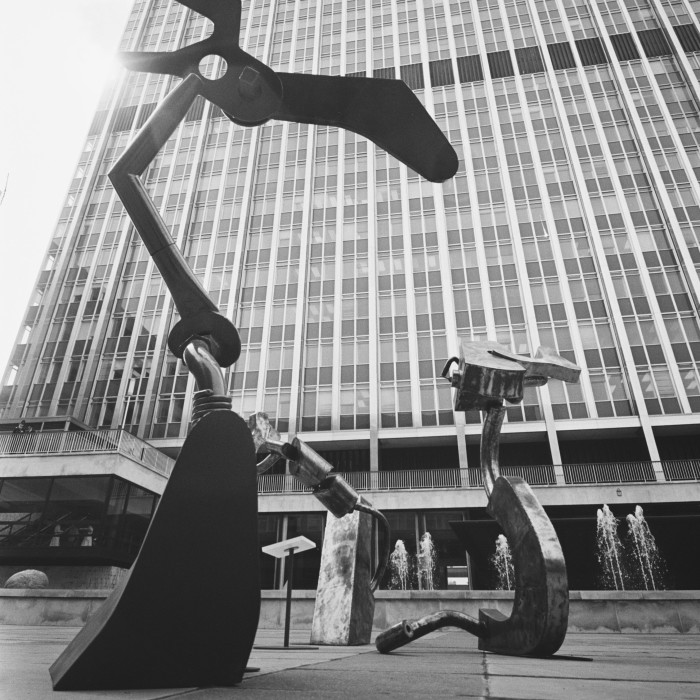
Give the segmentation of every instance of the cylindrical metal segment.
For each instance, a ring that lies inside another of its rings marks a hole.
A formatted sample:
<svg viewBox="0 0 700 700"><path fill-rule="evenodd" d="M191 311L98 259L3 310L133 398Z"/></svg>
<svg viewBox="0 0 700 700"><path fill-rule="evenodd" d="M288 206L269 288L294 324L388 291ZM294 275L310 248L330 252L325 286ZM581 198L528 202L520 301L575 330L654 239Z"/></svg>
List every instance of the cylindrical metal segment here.
<svg viewBox="0 0 700 700"><path fill-rule="evenodd" d="M488 497L490 497L494 487L495 481L500 477L499 462L499 441L501 429L507 409L503 406L493 406L487 410L482 431L480 450L480 457L483 486Z"/></svg>
<svg viewBox="0 0 700 700"><path fill-rule="evenodd" d="M475 619L457 611L443 610L411 622L405 620L382 633L376 638L375 643L377 650L381 653L387 653L443 627L458 627L478 637L482 637L486 631L484 625Z"/></svg>
<svg viewBox="0 0 700 700"><path fill-rule="evenodd" d="M292 445L297 451L297 455L296 460L290 463L290 472L296 476L307 486L315 488L329 475L333 468L331 465L310 447L297 438L293 438Z"/></svg>
<svg viewBox="0 0 700 700"><path fill-rule="evenodd" d="M381 582L387 567L390 555L391 530L388 521L381 511L375 508L361 497L355 506L356 510L366 512L373 516L377 521L378 527L381 532L379 539L379 552L377 566L375 573L370 584L372 592L376 590Z"/></svg>
<svg viewBox="0 0 700 700"><path fill-rule="evenodd" d="M318 485L313 491L314 495L334 516L339 518L352 512L357 506L359 499L358 493L339 475L335 474L331 474Z"/></svg>

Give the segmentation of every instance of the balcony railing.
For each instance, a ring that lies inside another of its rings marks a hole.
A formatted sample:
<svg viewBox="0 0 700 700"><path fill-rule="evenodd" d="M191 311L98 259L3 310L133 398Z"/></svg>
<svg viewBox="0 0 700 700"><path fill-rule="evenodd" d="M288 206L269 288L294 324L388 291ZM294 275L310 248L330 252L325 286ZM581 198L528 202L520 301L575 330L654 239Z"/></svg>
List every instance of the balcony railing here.
<svg viewBox="0 0 700 700"><path fill-rule="evenodd" d="M638 483L655 482L656 479L653 462L628 462L624 463L600 463L563 465L565 484L597 484L620 483Z"/></svg>
<svg viewBox="0 0 700 700"><path fill-rule="evenodd" d="M501 474L505 476L514 476L522 478L533 486L555 485L557 483L553 465L525 465L523 466L501 466L499 469ZM476 487L481 487L483 484L480 468L469 468L469 486Z"/></svg>
<svg viewBox="0 0 700 700"><path fill-rule="evenodd" d="M700 460L680 461L579 464L563 465L564 483L557 479L554 465L501 466L500 470L503 475L521 477L533 486L648 483L656 481L655 466L660 465L667 481L700 480ZM365 471L340 474L358 491L397 491L435 489L482 488L481 472L478 468L463 469L435 469L388 471ZM258 491L262 494L297 493L310 493L310 489L306 487L291 474L263 474L258 477Z"/></svg>
<svg viewBox="0 0 700 700"><path fill-rule="evenodd" d="M662 462L662 466L665 478L669 481L677 481L700 480L700 460L674 460Z"/></svg>
<svg viewBox="0 0 700 700"><path fill-rule="evenodd" d="M142 440L121 429L111 429L109 430L62 431L46 431L27 433L10 433L0 434L0 456L79 454L106 453L118 453L128 457L155 472L168 477L175 461Z"/></svg>
<svg viewBox="0 0 700 700"><path fill-rule="evenodd" d="M29 433L0 433L0 456L111 453L119 453L166 477L170 475L175 461L142 440L121 429L106 430L64 431L45 431ZM656 470L662 470L666 481L700 481L700 460L676 460L658 462L622 462L562 465L564 484L571 485L656 482ZM480 469L471 467L467 469L435 469L380 471L362 471L343 473L344 478L358 491L395 491L437 489L482 488ZM533 486L557 485L555 467L551 465L528 465L524 466L501 466L501 473L507 476L519 476ZM263 474L258 477L258 492L265 494L310 492L294 476L286 474Z"/></svg>

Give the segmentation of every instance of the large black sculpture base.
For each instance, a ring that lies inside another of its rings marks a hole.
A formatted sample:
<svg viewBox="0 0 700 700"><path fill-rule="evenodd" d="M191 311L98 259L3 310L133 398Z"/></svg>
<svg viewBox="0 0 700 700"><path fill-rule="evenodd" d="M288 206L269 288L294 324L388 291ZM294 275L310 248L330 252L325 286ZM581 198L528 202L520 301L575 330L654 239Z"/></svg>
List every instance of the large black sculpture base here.
<svg viewBox="0 0 700 700"><path fill-rule="evenodd" d="M161 688L235 685L241 681L256 633L260 606L257 529L257 485L255 450L250 430L241 418L228 410L209 414L198 423L185 442L137 558L128 575L50 668L54 690Z"/></svg>

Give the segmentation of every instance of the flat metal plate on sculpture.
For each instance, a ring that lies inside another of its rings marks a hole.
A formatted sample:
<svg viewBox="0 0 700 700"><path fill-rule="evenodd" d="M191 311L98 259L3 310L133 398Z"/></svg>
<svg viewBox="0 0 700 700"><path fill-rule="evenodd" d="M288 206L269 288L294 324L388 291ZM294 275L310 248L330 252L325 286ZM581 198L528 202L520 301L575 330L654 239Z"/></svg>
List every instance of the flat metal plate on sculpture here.
<svg viewBox="0 0 700 700"><path fill-rule="evenodd" d="M254 443L247 424L231 411L218 411L203 417L187 438L156 511L139 554L127 576L53 664L50 670L55 690L74 690L232 686L241 681L256 634L260 605L257 527L257 486Z"/></svg>

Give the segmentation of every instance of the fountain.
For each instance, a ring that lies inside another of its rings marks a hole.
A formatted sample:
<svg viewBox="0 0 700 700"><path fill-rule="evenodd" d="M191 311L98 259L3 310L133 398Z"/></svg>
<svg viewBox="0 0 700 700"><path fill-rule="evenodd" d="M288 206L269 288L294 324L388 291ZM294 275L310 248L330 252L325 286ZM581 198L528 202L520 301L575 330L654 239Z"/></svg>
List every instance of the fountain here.
<svg viewBox="0 0 700 700"><path fill-rule="evenodd" d="M421 538L419 544L419 552L417 558L417 563L418 581L419 589L426 590L435 590L436 551L431 536L429 532L425 532Z"/></svg>
<svg viewBox="0 0 700 700"><path fill-rule="evenodd" d="M400 539L396 541L394 550L390 556L389 565L391 575L390 588L394 590L409 590L410 586L410 565L409 556L405 547L404 541Z"/></svg>
<svg viewBox="0 0 700 700"><path fill-rule="evenodd" d="M656 590L663 587L662 582L664 566L655 541L644 515L642 507L637 504L634 514L628 514L626 518L629 530L630 558L635 564L634 570L641 573L641 582L646 590Z"/></svg>
<svg viewBox="0 0 700 700"><path fill-rule="evenodd" d="M597 510L597 557L602 569L602 577L605 589L625 590L624 580L625 576L621 555L622 546L617 533L617 520L606 504L602 508Z"/></svg>
<svg viewBox="0 0 700 700"><path fill-rule="evenodd" d="M494 554L491 558L491 562L496 571L497 577L497 590L513 590L515 575L510 547L506 535L500 534L496 540L496 550Z"/></svg>

